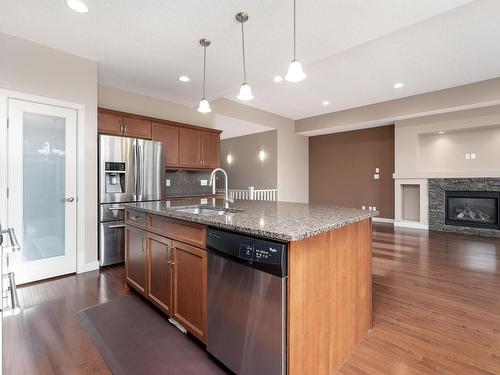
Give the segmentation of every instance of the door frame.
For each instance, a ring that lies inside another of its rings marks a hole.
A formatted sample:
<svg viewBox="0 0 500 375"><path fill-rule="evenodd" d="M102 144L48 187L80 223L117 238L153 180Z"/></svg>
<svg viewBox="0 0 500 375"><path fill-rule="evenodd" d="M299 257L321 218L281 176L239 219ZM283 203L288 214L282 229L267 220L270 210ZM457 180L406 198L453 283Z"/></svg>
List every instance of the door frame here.
<svg viewBox="0 0 500 375"><path fill-rule="evenodd" d="M76 110L77 114L76 118L77 124L76 145L77 149L76 156L77 161L76 188L76 272L81 273L95 269L93 262L86 264L85 257L86 242L85 237L85 205L86 201L85 182L85 147L80 147L80 143L85 144L85 106L81 104L4 89L0 88L0 140L4 140L0 145L0 221L6 226L8 215L7 193L8 185L8 138L7 134L8 112L8 103L9 99L13 99L61 107L69 109ZM97 229L97 218L96 220L96 231Z"/></svg>

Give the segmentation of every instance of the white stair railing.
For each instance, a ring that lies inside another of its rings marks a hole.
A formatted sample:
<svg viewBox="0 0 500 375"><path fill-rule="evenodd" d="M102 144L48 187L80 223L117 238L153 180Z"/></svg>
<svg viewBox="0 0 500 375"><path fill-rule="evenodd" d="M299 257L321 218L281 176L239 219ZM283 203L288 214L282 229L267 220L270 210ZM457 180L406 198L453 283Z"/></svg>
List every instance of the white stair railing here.
<svg viewBox="0 0 500 375"><path fill-rule="evenodd" d="M271 201L277 201L278 195L278 189L255 189L254 187L250 187L247 189L229 189L228 194L231 199L240 200L248 200ZM224 193L224 189L217 189L217 193Z"/></svg>

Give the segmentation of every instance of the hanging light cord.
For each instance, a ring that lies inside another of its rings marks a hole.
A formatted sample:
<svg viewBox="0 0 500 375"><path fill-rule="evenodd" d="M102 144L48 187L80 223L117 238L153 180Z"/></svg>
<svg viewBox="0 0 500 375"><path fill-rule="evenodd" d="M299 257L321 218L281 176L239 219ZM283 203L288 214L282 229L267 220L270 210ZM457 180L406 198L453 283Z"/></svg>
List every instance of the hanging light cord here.
<svg viewBox="0 0 500 375"><path fill-rule="evenodd" d="M203 46L204 50L204 60L203 67L204 65L203 74L203 98L205 98L205 94L206 78L206 46Z"/></svg>
<svg viewBox="0 0 500 375"><path fill-rule="evenodd" d="M243 73L244 83L246 83L246 71L245 52L245 46L244 31L244 27L243 22L241 22L242 40L242 49L243 67Z"/></svg>
<svg viewBox="0 0 500 375"><path fill-rule="evenodd" d="M293 58L295 61L296 57L296 0L293 0L293 35L294 33L293 40Z"/></svg>

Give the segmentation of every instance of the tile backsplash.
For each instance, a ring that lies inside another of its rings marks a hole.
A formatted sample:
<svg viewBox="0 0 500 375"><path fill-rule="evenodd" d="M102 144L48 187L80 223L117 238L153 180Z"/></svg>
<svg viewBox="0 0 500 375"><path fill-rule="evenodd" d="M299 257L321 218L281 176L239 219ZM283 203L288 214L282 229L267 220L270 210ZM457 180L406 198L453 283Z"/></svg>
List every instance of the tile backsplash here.
<svg viewBox="0 0 500 375"><path fill-rule="evenodd" d="M166 186L166 196L195 195L212 194L212 187L208 185L211 171L167 171L166 175L166 179L170 181L170 186ZM207 180L207 186L201 186L201 180Z"/></svg>

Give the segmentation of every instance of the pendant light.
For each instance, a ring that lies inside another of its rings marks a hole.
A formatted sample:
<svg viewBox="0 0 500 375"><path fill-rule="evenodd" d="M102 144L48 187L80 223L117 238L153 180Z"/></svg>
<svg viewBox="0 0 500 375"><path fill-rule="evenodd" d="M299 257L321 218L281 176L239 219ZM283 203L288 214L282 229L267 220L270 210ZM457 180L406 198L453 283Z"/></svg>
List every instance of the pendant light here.
<svg viewBox="0 0 500 375"><path fill-rule="evenodd" d="M243 72L243 83L241 86L239 94L237 97L240 100L248 101L254 98L251 88L246 81L246 70L245 51L244 28L244 24L249 18L248 14L244 12L240 12L236 14L236 20L241 23L242 47Z"/></svg>
<svg viewBox="0 0 500 375"><path fill-rule="evenodd" d="M293 59L290 63L288 69L285 79L290 82L298 82L303 80L306 76L303 70L302 64L296 59L296 0L293 0Z"/></svg>
<svg viewBox="0 0 500 375"><path fill-rule="evenodd" d="M206 82L206 48L211 44L210 40L206 39L200 39L199 43L203 48L203 89L202 98L197 109L197 111L203 113L207 113L211 112L210 104L206 98L205 94Z"/></svg>

